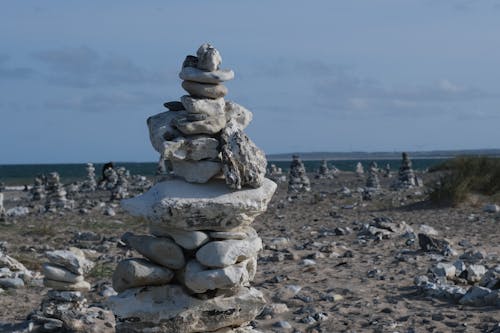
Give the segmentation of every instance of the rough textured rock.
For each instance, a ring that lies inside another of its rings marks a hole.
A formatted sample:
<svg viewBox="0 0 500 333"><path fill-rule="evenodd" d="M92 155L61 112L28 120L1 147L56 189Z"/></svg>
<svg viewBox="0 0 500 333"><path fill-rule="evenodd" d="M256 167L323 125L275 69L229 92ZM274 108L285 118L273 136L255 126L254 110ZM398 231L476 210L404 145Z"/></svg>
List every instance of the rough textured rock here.
<svg viewBox="0 0 500 333"><path fill-rule="evenodd" d="M218 151L219 141L215 138L204 136L194 136L196 137L186 138L181 137L177 138L173 141L163 141L163 154L164 158L169 159L185 160L185 159L197 161L204 159L216 159L219 153Z"/></svg>
<svg viewBox="0 0 500 333"><path fill-rule="evenodd" d="M479 306L498 305L500 306L500 299L498 291L493 291L487 288L476 286L472 286L467 292L459 301L460 304L465 305Z"/></svg>
<svg viewBox="0 0 500 333"><path fill-rule="evenodd" d="M203 114L209 117L223 115L225 115L225 103L224 99L220 98L215 99L199 98L194 97L187 95L181 96L181 101L185 108L188 113L193 114Z"/></svg>
<svg viewBox="0 0 500 333"><path fill-rule="evenodd" d="M258 237L258 235L254 228L250 227L241 227L239 228L238 228L226 231L212 232L210 233L210 237L214 239L230 239L241 240L250 238L251 239Z"/></svg>
<svg viewBox="0 0 500 333"><path fill-rule="evenodd" d="M185 286L197 293L203 293L209 290L233 288L239 286L247 286L249 281L253 280L256 272L256 259L252 257L237 264L218 269L210 269L202 265L196 260L191 260L180 275L180 279Z"/></svg>
<svg viewBox="0 0 500 333"><path fill-rule="evenodd" d="M120 332L120 322L124 323L130 332L145 332L154 327L159 332L174 332L181 333L214 331L221 328L241 325L255 318L262 309L266 302L261 292L252 288L241 288L235 295L227 297L221 296L205 300L201 300L188 295L180 285L166 285L164 286L129 289L118 295L109 298L109 305L117 317L118 323L117 328Z"/></svg>
<svg viewBox="0 0 500 333"><path fill-rule="evenodd" d="M58 250L46 252L46 256L50 262L56 265L62 266L74 273L78 275L82 275L90 271L94 265L93 263L85 258L81 255L75 254L74 252L65 250Z"/></svg>
<svg viewBox="0 0 500 333"><path fill-rule="evenodd" d="M289 173L289 177L288 192L291 193L309 192L311 190L310 181L307 175L305 167L303 163L298 155L293 155Z"/></svg>
<svg viewBox="0 0 500 333"><path fill-rule="evenodd" d="M185 264L184 255L180 247L168 238L163 238L146 235L135 235L127 231L122 237L122 241L153 262L162 266L173 269L181 269Z"/></svg>
<svg viewBox="0 0 500 333"><path fill-rule="evenodd" d="M206 160L196 161L171 159L172 167L174 174L185 179L187 181L193 183L205 183L215 176L220 173L222 166L221 162Z"/></svg>
<svg viewBox="0 0 500 333"><path fill-rule="evenodd" d="M252 112L248 110L242 106L234 102L230 101L226 101L225 106L226 120L233 123L242 130L245 129L252 120L253 116Z"/></svg>
<svg viewBox="0 0 500 333"><path fill-rule="evenodd" d="M449 254L450 250L450 248L449 244L446 240L434 238L429 236L425 234L419 233L418 236L418 240L420 247L423 251L430 252L437 252L443 254Z"/></svg>
<svg viewBox="0 0 500 333"><path fill-rule="evenodd" d="M172 123L175 127L185 135L208 134L216 134L224 128L226 124L226 119L223 113L213 116L208 116L204 114L190 114L183 118L176 118Z"/></svg>
<svg viewBox="0 0 500 333"><path fill-rule="evenodd" d="M180 111L178 112L163 112L150 117L147 119L147 123L149 131L150 140L153 147L156 151L162 154L165 148L163 143L166 141L171 141L177 137L181 137L184 135L172 125L173 120L179 118L183 118L188 114L184 111Z"/></svg>
<svg viewBox="0 0 500 333"><path fill-rule="evenodd" d="M118 264L114 272L112 280L114 289L118 292L121 292L129 288L152 285L162 285L171 281L174 276L173 272L167 268L162 266L156 265L144 259L136 258L132 258L123 260Z"/></svg>
<svg viewBox="0 0 500 333"><path fill-rule="evenodd" d="M258 237L253 239L213 241L206 244L196 252L196 259L202 264L208 267L225 267L256 256L257 252L262 249L262 240Z"/></svg>
<svg viewBox="0 0 500 333"><path fill-rule="evenodd" d="M150 231L153 235L158 236L167 236L172 238L175 242L177 244L183 248L189 250L193 250L199 247L204 244L209 240L209 236L205 232L199 231L188 231L180 229L165 228L160 225L150 225Z"/></svg>
<svg viewBox="0 0 500 333"><path fill-rule="evenodd" d="M76 283L84 280L82 275L75 274L71 272L63 267L55 265L48 263L42 264L42 272L47 279L59 281L72 283Z"/></svg>
<svg viewBox="0 0 500 333"><path fill-rule="evenodd" d="M134 198L122 200L121 204L124 210L135 216L141 216L150 220L152 224L160 224L166 227L189 230L207 230L222 231L249 224L259 215L265 211L277 185L268 179L264 179L262 186L256 189L244 189L240 191L233 191L225 185L224 180L214 179L205 184L197 184L189 183L176 179L159 182L147 192Z"/></svg>
<svg viewBox="0 0 500 333"><path fill-rule="evenodd" d="M189 94L196 97L205 98L212 98L214 99L221 98L227 95L228 89L223 85L219 84L201 83L190 81L183 81L182 86Z"/></svg>
<svg viewBox="0 0 500 333"><path fill-rule="evenodd" d="M179 77L183 80L187 80L202 83L211 83L215 84L223 82L228 81L234 78L234 71L227 69L222 69L208 72L194 67L183 67L180 73L179 72Z"/></svg>
<svg viewBox="0 0 500 333"><path fill-rule="evenodd" d="M198 60L197 64L197 68L208 71L214 71L218 70L222 60L221 56L217 49L215 49L212 45L208 43L203 43L205 44L201 45L197 51L197 56Z"/></svg>
<svg viewBox="0 0 500 333"><path fill-rule="evenodd" d="M221 134L221 155L223 166L223 170L226 182L232 189L240 189L245 186L256 188L262 185L266 173L267 161L264 152L258 148L235 123L230 121Z"/></svg>

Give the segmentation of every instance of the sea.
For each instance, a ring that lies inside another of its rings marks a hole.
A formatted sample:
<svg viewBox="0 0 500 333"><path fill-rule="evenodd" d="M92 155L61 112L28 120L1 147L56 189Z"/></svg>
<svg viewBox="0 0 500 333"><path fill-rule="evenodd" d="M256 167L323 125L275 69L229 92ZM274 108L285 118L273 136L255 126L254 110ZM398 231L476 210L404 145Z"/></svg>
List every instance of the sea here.
<svg viewBox="0 0 500 333"><path fill-rule="evenodd" d="M86 176L85 164L10 164L8 165L0 165L0 182L2 182L7 186L13 186L32 185L35 176L52 172L58 172L61 178L61 182L68 184L77 181L83 180ZM114 162L115 167L123 166L133 175L154 176L157 168L157 163L153 162ZM329 167L334 166L342 171L354 171L357 163L361 162L366 170L372 160L343 160L327 160ZM413 167L416 170L425 170L431 167L440 164L446 160L441 158L427 159L412 159ZM399 169L401 160L386 160L376 160L379 167L383 168L389 163L394 172ZM308 172L314 172L319 169L322 160L303 160L304 164ZM288 171L291 161L285 161L281 160L277 161L269 160L267 165L274 164L285 172ZM101 178L101 171L104 163L94 163L97 178Z"/></svg>

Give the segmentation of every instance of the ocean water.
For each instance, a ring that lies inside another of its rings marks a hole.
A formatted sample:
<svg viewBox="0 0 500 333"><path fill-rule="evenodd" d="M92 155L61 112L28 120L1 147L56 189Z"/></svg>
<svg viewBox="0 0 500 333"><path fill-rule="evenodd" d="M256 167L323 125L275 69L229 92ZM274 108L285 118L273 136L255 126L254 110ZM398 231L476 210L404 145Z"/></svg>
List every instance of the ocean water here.
<svg viewBox="0 0 500 333"><path fill-rule="evenodd" d="M58 172L63 183L69 183L81 180L85 178L86 174L85 168L86 164L26 164L22 165L0 165L0 182L4 182L7 185L31 185L35 176L39 174L47 174L54 171ZM122 163L116 162L115 166L122 166L129 170L133 175L138 174L146 176L153 176L156 171L157 164L152 162L136 163ZM328 166L334 165L339 169L343 171L354 171L357 162L360 161L366 170L372 160L328 160ZM413 159L412 161L414 170L423 170L443 162L443 159ZM400 160L376 160L380 168L384 168L387 163L391 164L391 169L395 171L400 167ZM314 172L319 168L321 161L317 160L303 161L308 172ZM288 171L291 161L275 161L269 160L268 166L272 163L283 169L284 173ZM101 178L102 163L95 163L96 175L97 179Z"/></svg>

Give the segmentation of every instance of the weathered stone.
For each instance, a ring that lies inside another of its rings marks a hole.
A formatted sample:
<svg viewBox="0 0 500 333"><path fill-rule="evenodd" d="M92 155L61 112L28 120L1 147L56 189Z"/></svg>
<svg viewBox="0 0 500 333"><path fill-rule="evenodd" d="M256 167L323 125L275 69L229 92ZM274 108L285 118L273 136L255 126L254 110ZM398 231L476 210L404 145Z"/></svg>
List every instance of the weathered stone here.
<svg viewBox="0 0 500 333"><path fill-rule="evenodd" d="M234 78L234 71L227 69L222 69L214 71L207 72L194 67L183 67L180 73L179 72L179 77L183 80L187 80L202 83L210 83L215 84L223 82L228 81Z"/></svg>
<svg viewBox="0 0 500 333"><path fill-rule="evenodd" d="M174 112L170 112L166 111L168 112L163 112L150 117L147 119L147 123L149 131L150 140L153 147L158 153L163 153L165 141L171 141L178 137L182 137L184 135L172 125L174 119L186 117L187 112L183 111Z"/></svg>
<svg viewBox="0 0 500 333"><path fill-rule="evenodd" d="M214 239L230 239L241 240L250 238L252 239L258 237L258 235L254 228L250 227L242 227L234 229L227 231L210 232L210 237Z"/></svg>
<svg viewBox="0 0 500 333"><path fill-rule="evenodd" d="M47 279L64 282L75 283L79 282L84 280L83 275L73 273L65 268L61 266L55 265L48 263L44 263L42 266L42 272Z"/></svg>
<svg viewBox="0 0 500 333"><path fill-rule="evenodd" d="M65 331L79 333L97 332L102 333L115 333L115 321L114 314L111 312L98 307L87 307L81 309L78 311L65 311L61 312L60 318L64 323Z"/></svg>
<svg viewBox="0 0 500 333"><path fill-rule="evenodd" d="M290 166L289 177L288 192L291 193L309 192L311 190L310 181L307 175L305 167L303 163L298 155L293 155L292 162Z"/></svg>
<svg viewBox="0 0 500 333"><path fill-rule="evenodd" d="M209 239L208 235L204 232L200 231L188 231L180 229L165 228L161 225L154 224L150 226L150 231L153 235L165 237L166 236L171 237L175 242L177 244L183 248L189 250L193 250L197 248L206 243Z"/></svg>
<svg viewBox="0 0 500 333"><path fill-rule="evenodd" d="M165 108L169 109L171 111L181 111L185 110L184 106L183 105L180 101L169 101L171 102L166 102L163 104Z"/></svg>
<svg viewBox="0 0 500 333"><path fill-rule="evenodd" d="M480 286L485 287L491 289L500 289L500 265L497 265L486 272L481 279L480 283Z"/></svg>
<svg viewBox="0 0 500 333"><path fill-rule="evenodd" d="M183 178L187 181L193 183L205 183L215 176L220 173L222 166L221 162L206 160L196 161L186 160L182 160L172 159L171 162L173 173L178 176Z"/></svg>
<svg viewBox="0 0 500 333"><path fill-rule="evenodd" d="M248 286L249 281L253 280L255 275L257 262L255 258L253 257L236 264L218 269L209 269L201 264L196 260L190 260L180 275L180 279L183 284L191 290L197 293L203 293L208 290L223 289L228 289L240 286Z"/></svg>
<svg viewBox="0 0 500 333"><path fill-rule="evenodd" d="M48 288L52 288L56 290L67 291L89 291L91 287L89 283L86 281L81 281L74 283L51 280L46 278L43 281L44 286Z"/></svg>
<svg viewBox="0 0 500 333"><path fill-rule="evenodd" d="M196 161L204 159L216 159L219 153L218 151L219 141L215 138L204 136L194 136L196 137L186 138L181 137L177 138L173 141L163 141L163 155L165 159L171 159L184 160L186 159Z"/></svg>
<svg viewBox="0 0 500 333"><path fill-rule="evenodd" d="M83 300L82 292L78 291L65 291L53 290L49 290L47 294L48 298L56 301L65 302L75 302Z"/></svg>
<svg viewBox="0 0 500 333"><path fill-rule="evenodd" d="M218 70L222 60L221 56L217 49L215 49L212 45L208 43L203 43L197 51L197 56L198 60L197 64L197 68L203 70L210 71L214 71Z"/></svg>
<svg viewBox="0 0 500 333"><path fill-rule="evenodd" d="M453 264L449 263L439 262L432 270L432 271L435 275L439 277L454 278L456 272L456 268Z"/></svg>
<svg viewBox="0 0 500 333"><path fill-rule="evenodd" d="M500 299L498 296L498 291L493 291L487 288L476 286L472 286L467 292L459 301L460 304L465 305L480 306L497 305L497 303Z"/></svg>
<svg viewBox="0 0 500 333"><path fill-rule="evenodd" d="M228 297L220 296L204 300L199 299L188 295L180 285L165 285L154 287L129 289L115 296L109 298L109 305L117 317L119 324L118 331L145 332L153 328L159 332L174 332L178 333L207 332L214 331L221 328L241 325L255 318L262 309L266 302L261 292L252 288L241 288L235 295Z"/></svg>
<svg viewBox="0 0 500 333"><path fill-rule="evenodd" d="M240 191L234 191L225 186L224 180L214 179L205 184L198 184L188 183L178 179L174 179L158 183L147 192L134 198L122 200L121 204L124 210L135 216L141 216L147 218L154 224L159 224L166 227L189 230L207 230L222 231L235 228L244 225L248 225L259 215L265 211L277 185L272 181L265 179L262 186L256 189L244 189Z"/></svg>
<svg viewBox="0 0 500 333"><path fill-rule="evenodd" d="M242 106L234 102L230 101L225 101L225 110L227 123L231 121L242 130L245 129L252 120L253 116L252 112L248 110Z"/></svg>
<svg viewBox="0 0 500 333"><path fill-rule="evenodd" d="M118 293L130 288L151 285L162 285L171 281L175 274L168 268L154 264L144 259L132 258L120 261L115 270L112 279L113 287Z"/></svg>
<svg viewBox="0 0 500 333"><path fill-rule="evenodd" d="M236 122L230 121L221 133L221 155L223 166L223 170L226 182L232 189L240 189L245 186L256 188L262 185L266 172L267 161L264 152L258 148L236 124Z"/></svg>
<svg viewBox="0 0 500 333"><path fill-rule="evenodd" d="M127 231L122 237L122 241L153 262L160 265L173 269L181 269L185 264L185 259L181 248L168 238L162 238L145 235L135 235Z"/></svg>
<svg viewBox="0 0 500 333"><path fill-rule="evenodd" d="M12 271L27 271L27 268L21 263L17 260L5 254L0 251L0 268L6 267L10 269Z"/></svg>
<svg viewBox="0 0 500 333"><path fill-rule="evenodd" d="M193 67L196 68L198 63L198 57L191 55L187 55L184 61L183 60L182 68L188 67L193 68Z"/></svg>
<svg viewBox="0 0 500 333"><path fill-rule="evenodd" d="M223 98L212 99L202 98L198 98L187 95L181 96L181 101L183 105L188 113L200 114L204 114L210 117L224 115L225 117L225 102Z"/></svg>
<svg viewBox="0 0 500 333"><path fill-rule="evenodd" d="M450 250L450 248L449 244L446 240L442 239L438 239L425 234L419 233L418 236L418 241L421 249L426 252L437 252L443 254L448 254Z"/></svg>
<svg viewBox="0 0 500 333"><path fill-rule="evenodd" d="M478 282L480 281L483 276L486 272L486 268L482 265L469 265L466 270L467 274L466 276L467 280L468 281L473 283Z"/></svg>
<svg viewBox="0 0 500 333"><path fill-rule="evenodd" d="M82 275L88 273L93 267L95 265L80 254L76 254L72 251L62 250L57 250L53 251L46 252L46 256L49 260L53 264L61 266L78 275Z"/></svg>
<svg viewBox="0 0 500 333"><path fill-rule="evenodd" d="M221 98L227 95L228 89L223 85L219 84L201 83L190 81L183 81L182 86L189 94L195 97L206 98L212 98L214 99Z"/></svg>
<svg viewBox="0 0 500 333"><path fill-rule="evenodd" d="M196 252L196 257L199 262L205 266L210 267L225 267L246 259L256 256L257 252L262 249L262 241L258 236L257 238L242 240L231 240L215 241L207 243Z"/></svg>
<svg viewBox="0 0 500 333"><path fill-rule="evenodd" d="M21 278L15 277L11 278L0 278L0 288L11 289L15 289L24 287L24 282Z"/></svg>

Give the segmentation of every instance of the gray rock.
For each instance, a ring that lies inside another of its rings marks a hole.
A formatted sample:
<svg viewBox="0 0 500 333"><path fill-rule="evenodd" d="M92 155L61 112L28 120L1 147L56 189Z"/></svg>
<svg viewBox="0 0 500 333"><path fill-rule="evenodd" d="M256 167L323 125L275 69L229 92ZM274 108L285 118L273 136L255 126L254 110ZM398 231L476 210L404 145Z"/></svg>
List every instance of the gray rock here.
<svg viewBox="0 0 500 333"><path fill-rule="evenodd" d="M472 283L479 282L486 272L486 268L482 265L469 265L466 270L467 274L467 281L471 282Z"/></svg>
<svg viewBox="0 0 500 333"><path fill-rule="evenodd" d="M27 215L30 212L28 207L18 206L16 207L11 208L7 210L6 210L5 214L10 217L19 217Z"/></svg>
<svg viewBox="0 0 500 333"><path fill-rule="evenodd" d="M53 290L49 290L47 294L48 298L56 301L65 302L75 302L83 300L82 292L78 291L65 291Z"/></svg>
<svg viewBox="0 0 500 333"><path fill-rule="evenodd" d="M440 262L432 269L432 271L437 277L454 278L456 274L456 267L453 265L455 264Z"/></svg>
<svg viewBox="0 0 500 333"><path fill-rule="evenodd" d="M21 263L17 260L7 255L0 251L0 268L8 267L11 271L20 271L22 272L27 271L27 268Z"/></svg>
<svg viewBox="0 0 500 333"><path fill-rule="evenodd" d="M210 232L210 237L214 239L224 240L229 239L241 240L250 238L252 239L258 237L258 235L254 228L250 227L239 227L241 228L237 228L230 230L226 231Z"/></svg>
<svg viewBox="0 0 500 333"><path fill-rule="evenodd" d="M84 280L83 275L73 273L65 268L64 267L48 263L44 263L42 266L42 272L46 278L52 280L72 283L76 283Z"/></svg>
<svg viewBox="0 0 500 333"><path fill-rule="evenodd" d="M127 231L122 237L122 241L153 262L162 266L174 269L179 269L185 266L185 262L184 255L182 249L176 244L168 238L162 238L146 235L135 235Z"/></svg>
<svg viewBox="0 0 500 333"><path fill-rule="evenodd" d="M207 160L196 161L172 159L171 161L173 172L176 175L183 178L187 181L193 183L206 183L212 178L217 175L221 172L222 165L220 162Z"/></svg>
<svg viewBox="0 0 500 333"><path fill-rule="evenodd" d="M171 111L181 111L185 110L184 106L183 105L180 101L170 101L172 102L168 102L164 103L164 107L170 110Z"/></svg>
<svg viewBox="0 0 500 333"><path fill-rule="evenodd" d="M150 232L154 235L163 237L167 236L172 238L175 242L177 244L183 248L189 250L193 250L199 247L209 241L209 237L206 232L198 231L188 231L180 229L165 228L160 225L150 225Z"/></svg>
<svg viewBox="0 0 500 333"><path fill-rule="evenodd" d="M71 251L63 250L52 251L46 252L46 256L50 262L56 265L61 266L67 269L73 273L78 275L82 275L87 273L93 268L94 264L81 255L75 253Z"/></svg>
<svg viewBox="0 0 500 333"><path fill-rule="evenodd" d="M267 161L264 152L258 148L236 124L236 122L230 121L221 134L221 142L222 146L221 151L223 170L226 182L232 189L240 189L245 186L256 188L261 186L266 173Z"/></svg>
<svg viewBox="0 0 500 333"><path fill-rule="evenodd" d="M245 129L252 120L253 116L252 112L248 110L242 106L234 102L230 101L225 101L225 108L226 118L227 122L232 122L242 130Z"/></svg>
<svg viewBox="0 0 500 333"><path fill-rule="evenodd" d="M203 43L197 51L197 59L198 57L197 68L206 71L214 71L218 70L222 60L221 56L217 49L215 49L212 45L208 43Z"/></svg>
<svg viewBox="0 0 500 333"><path fill-rule="evenodd" d="M65 282L52 280L45 278L43 281L44 286L48 288L52 288L56 290L65 291L88 291L92 288L91 287L89 283L85 281L81 281L74 283Z"/></svg>
<svg viewBox="0 0 500 333"><path fill-rule="evenodd" d="M127 289L135 287L154 285L161 285L166 284L171 281L174 276L173 272L167 268L162 266L156 265L144 259L132 258L120 261L115 270L112 279L113 287L117 292L121 292Z"/></svg>
<svg viewBox="0 0 500 333"><path fill-rule="evenodd" d="M498 291L493 291L487 288L476 286L472 286L467 292L458 302L463 305L480 306L497 305L497 303L500 299L498 296Z"/></svg>
<svg viewBox="0 0 500 333"><path fill-rule="evenodd" d="M500 206L499 206L495 204L488 204L483 207L483 211L486 212L491 213L495 213L500 212Z"/></svg>
<svg viewBox="0 0 500 333"><path fill-rule="evenodd" d="M191 114L203 114L209 117L224 115L225 118L225 102L223 98L212 99L202 98L198 98L187 95L181 96L181 101L187 112Z"/></svg>
<svg viewBox="0 0 500 333"><path fill-rule="evenodd" d="M20 278L17 277L13 278L0 278L0 287L6 289L16 289L24 287L24 281Z"/></svg>
<svg viewBox="0 0 500 333"><path fill-rule="evenodd" d="M257 316L266 302L261 292L252 288L240 288L234 295L226 297L220 296L203 300L188 295L180 285L166 285L141 288L128 289L116 296L110 297L108 301L109 306L117 317L119 324L117 331L144 332L153 328L159 332L175 332L179 333L198 332L210 332L222 328L241 325L248 322Z"/></svg>
<svg viewBox="0 0 500 333"><path fill-rule="evenodd" d="M182 87L192 96L202 98L212 98L214 99L221 98L227 95L228 91L226 87L220 84L201 83L190 81L182 81Z"/></svg>
<svg viewBox="0 0 500 333"><path fill-rule="evenodd" d="M147 119L147 123L149 131L150 140L153 147L158 153L163 153L164 149L164 141L171 141L178 137L182 137L184 135L172 125L173 121L178 118L184 118L188 115L186 111L178 111L176 112L163 112L150 117Z"/></svg>
<svg viewBox="0 0 500 333"><path fill-rule="evenodd" d="M183 80L187 80L202 83L210 83L215 84L223 82L228 81L234 78L234 71L227 69L222 69L214 71L207 72L194 67L184 67L179 74L179 77Z"/></svg>
<svg viewBox="0 0 500 333"><path fill-rule="evenodd" d="M205 266L210 267L225 267L256 256L257 252L262 249L262 240L258 237L253 239L243 240L233 240L213 241L206 244L196 252L196 259Z"/></svg>
<svg viewBox="0 0 500 333"><path fill-rule="evenodd" d="M426 252L436 252L444 255L448 255L449 254L451 249L449 244L446 240L440 239L438 239L422 233L418 233L418 241L421 249Z"/></svg>
<svg viewBox="0 0 500 333"><path fill-rule="evenodd" d="M190 138L185 138L181 137L177 138L173 141L164 141L162 154L165 159L190 160L196 161L204 159L216 159L220 151L218 151L219 141L215 138L204 136L195 136Z"/></svg>
<svg viewBox="0 0 500 333"><path fill-rule="evenodd" d="M147 218L153 224L158 224L166 228L170 227L175 229L224 231L251 224L254 218L264 212L277 186L274 182L265 179L262 186L256 189L246 189L239 191L232 191L224 184L224 180L214 179L207 183L203 184L188 183L178 179L174 179L158 183L145 193L134 198L122 200L121 204L123 209L133 215Z"/></svg>
<svg viewBox="0 0 500 333"><path fill-rule="evenodd" d="M500 289L500 265L497 265L486 272L481 279L480 283L480 286L485 287L491 289Z"/></svg>

